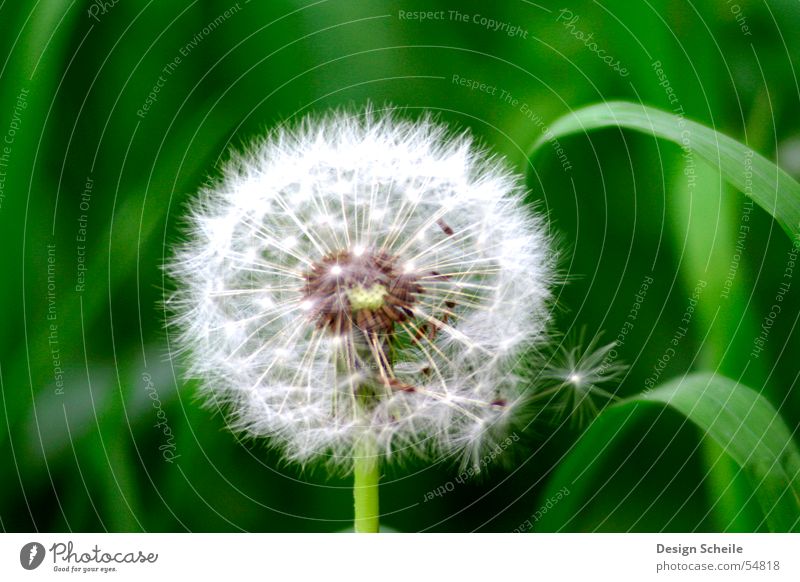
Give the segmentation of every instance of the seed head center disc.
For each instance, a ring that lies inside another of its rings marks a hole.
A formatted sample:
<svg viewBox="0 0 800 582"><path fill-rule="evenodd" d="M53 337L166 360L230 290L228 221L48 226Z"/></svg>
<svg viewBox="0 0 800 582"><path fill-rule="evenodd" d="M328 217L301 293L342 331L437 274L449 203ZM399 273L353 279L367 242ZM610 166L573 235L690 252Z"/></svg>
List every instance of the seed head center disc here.
<svg viewBox="0 0 800 582"><path fill-rule="evenodd" d="M386 287L378 283L374 283L371 287L367 288L360 284L350 288L344 289L353 311L368 310L376 310L380 308L384 305L384 297L387 293Z"/></svg>
<svg viewBox="0 0 800 582"><path fill-rule="evenodd" d="M400 265L399 258L384 251L359 248L357 251L345 250L330 254L315 262L305 275L304 298L310 317L320 329L325 329L335 334L347 333L355 327L365 332L386 334L392 332L395 324L406 320L412 316L415 297L423 292L416 273L405 271Z"/></svg>

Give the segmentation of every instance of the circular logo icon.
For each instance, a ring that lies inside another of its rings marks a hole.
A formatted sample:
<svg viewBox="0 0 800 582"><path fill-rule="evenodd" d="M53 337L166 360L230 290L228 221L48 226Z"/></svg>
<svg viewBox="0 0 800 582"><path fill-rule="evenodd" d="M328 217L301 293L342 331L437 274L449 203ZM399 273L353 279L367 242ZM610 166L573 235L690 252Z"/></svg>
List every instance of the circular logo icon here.
<svg viewBox="0 0 800 582"><path fill-rule="evenodd" d="M20 552L20 562L23 568L27 570L32 570L40 566L44 559L46 554L44 546L37 542L30 542L23 546Z"/></svg>

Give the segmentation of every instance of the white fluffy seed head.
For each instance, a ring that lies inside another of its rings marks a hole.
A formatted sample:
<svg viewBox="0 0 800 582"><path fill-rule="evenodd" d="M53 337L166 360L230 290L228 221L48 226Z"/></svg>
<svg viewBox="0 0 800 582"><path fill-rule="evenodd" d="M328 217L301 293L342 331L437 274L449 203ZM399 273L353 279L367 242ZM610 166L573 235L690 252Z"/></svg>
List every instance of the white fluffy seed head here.
<svg viewBox="0 0 800 582"><path fill-rule="evenodd" d="M355 442L367 434L387 459L413 455L458 455L471 460L507 429L525 390L513 370L522 351L542 340L548 319L553 256L543 221L523 205L523 180L463 135L456 136L429 119L414 122L368 110L354 115L341 112L276 130L227 164L218 183L202 191L193 204L188 236L167 268L178 288L170 300L179 348L189 352L190 377L199 377L211 401L228 407L232 428L268 438L291 459L301 462L325 459L347 471Z"/></svg>

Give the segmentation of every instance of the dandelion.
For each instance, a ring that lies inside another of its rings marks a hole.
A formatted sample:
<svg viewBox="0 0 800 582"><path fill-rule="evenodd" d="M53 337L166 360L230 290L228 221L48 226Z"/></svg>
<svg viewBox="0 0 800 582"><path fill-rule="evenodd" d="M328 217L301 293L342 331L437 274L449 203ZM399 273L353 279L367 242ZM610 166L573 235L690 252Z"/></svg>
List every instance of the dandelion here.
<svg viewBox="0 0 800 582"><path fill-rule="evenodd" d="M178 346L189 354L189 376L203 379L202 388L211 401L228 409L232 429L265 438L296 462L326 461L332 469L355 473L357 530L377 529L377 481L381 463L411 455L432 458L456 456L471 464L510 427L525 394L525 385L514 371L522 351L542 341L548 321L553 257L543 220L523 205L524 182L498 159L476 146L467 134L455 135L429 118L414 122L368 110L356 116L339 112L274 131L226 164L219 181L205 189L192 204L187 237L168 267L178 289L169 301L179 333Z"/></svg>

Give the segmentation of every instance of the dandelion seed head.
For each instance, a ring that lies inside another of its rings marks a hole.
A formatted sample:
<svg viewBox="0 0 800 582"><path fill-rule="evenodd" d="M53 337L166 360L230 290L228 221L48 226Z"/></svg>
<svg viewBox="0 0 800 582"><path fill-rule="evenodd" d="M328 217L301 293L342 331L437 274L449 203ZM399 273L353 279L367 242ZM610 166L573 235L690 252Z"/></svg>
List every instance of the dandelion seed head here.
<svg viewBox="0 0 800 582"><path fill-rule="evenodd" d="M188 353L189 376L202 378L202 390L229 410L232 429L267 437L289 457L302 463L325 458L335 466L348 467L355 442L369 433L388 460L410 455L457 455L471 460L513 421L524 385L512 372L523 349L543 341L548 320L554 257L543 220L523 204L524 182L498 159L474 144L468 134L456 135L432 120L410 121L368 110L357 114L339 112L276 130L235 157L223 168L222 177L194 200L187 238L167 267L178 289L170 300L178 348Z"/></svg>

